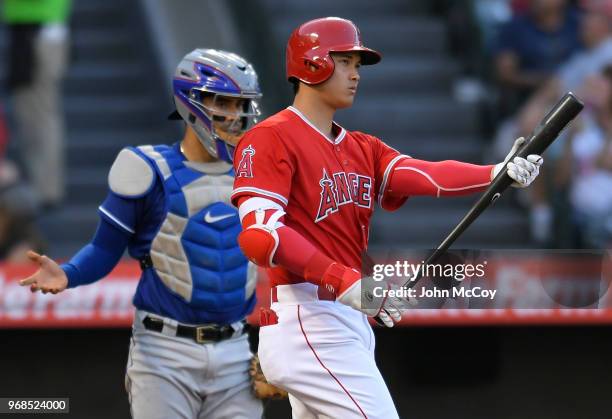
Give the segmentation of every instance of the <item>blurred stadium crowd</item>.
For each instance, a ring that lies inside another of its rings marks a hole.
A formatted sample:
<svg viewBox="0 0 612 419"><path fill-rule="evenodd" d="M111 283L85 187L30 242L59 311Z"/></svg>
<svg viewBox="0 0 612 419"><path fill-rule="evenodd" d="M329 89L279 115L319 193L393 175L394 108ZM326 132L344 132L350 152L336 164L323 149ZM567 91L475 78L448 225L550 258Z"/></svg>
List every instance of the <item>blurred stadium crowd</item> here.
<svg viewBox="0 0 612 419"><path fill-rule="evenodd" d="M439 0L431 2L434 12L446 20L450 49L462 66L462 77L454 83L454 97L461 101L478 102L482 110L482 129L485 137L490 138L490 154L501 160L515 137L528 135L549 108L565 91L574 91L587 105L580 118L545 155L544 173L536 186L516 196L529 214L531 239L540 247L563 248L607 248L612 244L612 0ZM44 252L45 241L36 226L38 217L61 207L65 196L64 167L65 136L62 106L62 79L69 65L69 25L72 2L68 0L4 0L1 7L7 53L3 63L6 82L0 96L0 260L22 261L25 248L31 247ZM9 103L10 115L3 111Z"/></svg>
<svg viewBox="0 0 612 419"><path fill-rule="evenodd" d="M580 117L546 153L543 177L518 199L529 211L531 237L538 246L556 248L610 248L612 240L612 0L474 0L466 7L457 3L449 7L447 15L455 52L462 61L465 78L456 84L455 95L466 100L481 100L484 106L483 125L487 137L495 139L491 146L496 158L502 158L515 137L528 135L557 100L567 91L572 91L585 102L586 108ZM462 30L467 24L471 31Z"/></svg>
<svg viewBox="0 0 612 419"><path fill-rule="evenodd" d="M4 66L7 97L1 98L11 100L14 132L8 130L0 101L0 226L0 259L15 262L24 261L27 248L43 250L44 242L35 225L36 215L60 206L64 195L64 139L65 135L61 97L61 82L67 66L69 39L68 22L71 4L70 0L27 1L10 0L2 2L2 16L7 44ZM18 154L15 160L21 164L17 165L6 154L8 141L17 143Z"/></svg>

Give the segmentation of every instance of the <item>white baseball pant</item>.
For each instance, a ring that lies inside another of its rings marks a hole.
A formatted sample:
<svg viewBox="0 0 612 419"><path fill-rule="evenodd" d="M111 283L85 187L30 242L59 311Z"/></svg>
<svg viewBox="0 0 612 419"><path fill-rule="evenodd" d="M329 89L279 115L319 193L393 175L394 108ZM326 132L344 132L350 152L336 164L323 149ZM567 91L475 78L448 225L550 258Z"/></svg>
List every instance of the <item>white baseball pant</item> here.
<svg viewBox="0 0 612 419"><path fill-rule="evenodd" d="M261 326L258 354L264 374L270 382L288 391L294 418L344 418L394 419L398 417L392 398L376 365L374 357L375 338L365 315L349 307L333 301L321 301L317 296L317 287L309 283L277 286L271 307L278 319L277 323Z"/></svg>

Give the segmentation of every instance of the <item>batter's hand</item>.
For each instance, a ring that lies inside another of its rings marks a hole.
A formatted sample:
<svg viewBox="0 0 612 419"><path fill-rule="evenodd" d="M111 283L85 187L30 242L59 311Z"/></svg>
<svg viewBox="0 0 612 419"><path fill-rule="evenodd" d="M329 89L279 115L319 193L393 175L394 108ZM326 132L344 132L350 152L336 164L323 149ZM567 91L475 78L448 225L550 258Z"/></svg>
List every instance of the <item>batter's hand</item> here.
<svg viewBox="0 0 612 419"><path fill-rule="evenodd" d="M45 294L49 292L53 294L56 294L66 289L69 282L65 273L54 260L30 250L26 253L28 258L39 265L38 271L31 276L18 282L22 286L30 286L30 290L33 292L40 290Z"/></svg>
<svg viewBox="0 0 612 419"><path fill-rule="evenodd" d="M522 188L528 187L535 179L539 173L539 169L543 162L543 158L541 156L534 154L529 155L526 159L521 157L516 157L510 162L511 158L522 145L526 141L522 136L515 141L511 150L506 157L503 163L500 163L495 166L492 173L492 180L505 168L508 174L514 181L512 184L513 187Z"/></svg>
<svg viewBox="0 0 612 419"><path fill-rule="evenodd" d="M388 291L400 288L386 282L375 281L371 278L362 276L357 270L333 263L326 271L322 279L322 285L336 296L336 301L353 308L371 317L375 317L388 327L392 327L401 320L401 312L402 300L394 296L388 296ZM376 297L372 291L374 287L378 287ZM383 292L385 296L378 296Z"/></svg>

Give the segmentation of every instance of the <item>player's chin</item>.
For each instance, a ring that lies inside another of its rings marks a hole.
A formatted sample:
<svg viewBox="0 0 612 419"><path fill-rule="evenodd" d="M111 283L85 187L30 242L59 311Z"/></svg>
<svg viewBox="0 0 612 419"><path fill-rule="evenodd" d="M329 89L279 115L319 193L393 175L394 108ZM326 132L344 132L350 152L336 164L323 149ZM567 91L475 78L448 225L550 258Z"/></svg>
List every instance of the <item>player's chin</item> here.
<svg viewBox="0 0 612 419"><path fill-rule="evenodd" d="M337 99L336 108L337 109L341 109L351 107L353 104L355 96L353 95L348 95Z"/></svg>

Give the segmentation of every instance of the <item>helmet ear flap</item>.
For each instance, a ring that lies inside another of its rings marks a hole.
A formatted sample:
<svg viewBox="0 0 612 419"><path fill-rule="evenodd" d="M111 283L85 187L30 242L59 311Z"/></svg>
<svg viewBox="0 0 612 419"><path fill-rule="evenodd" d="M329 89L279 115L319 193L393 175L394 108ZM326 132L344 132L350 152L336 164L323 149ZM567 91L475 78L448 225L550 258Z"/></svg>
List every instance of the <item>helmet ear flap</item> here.
<svg viewBox="0 0 612 419"><path fill-rule="evenodd" d="M315 61L307 58L305 58L304 61L304 65L306 68L308 70L313 73L314 73L319 70L321 66Z"/></svg>
<svg viewBox="0 0 612 419"><path fill-rule="evenodd" d="M327 80L331 75L333 73L334 67L333 61L329 55L324 57L304 58L304 67L309 75L307 82L312 84L316 84L321 83Z"/></svg>

